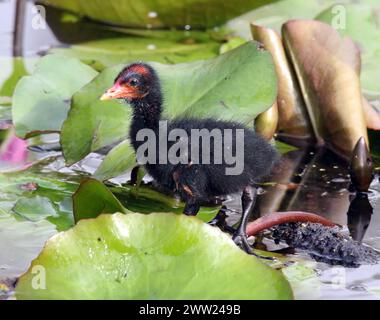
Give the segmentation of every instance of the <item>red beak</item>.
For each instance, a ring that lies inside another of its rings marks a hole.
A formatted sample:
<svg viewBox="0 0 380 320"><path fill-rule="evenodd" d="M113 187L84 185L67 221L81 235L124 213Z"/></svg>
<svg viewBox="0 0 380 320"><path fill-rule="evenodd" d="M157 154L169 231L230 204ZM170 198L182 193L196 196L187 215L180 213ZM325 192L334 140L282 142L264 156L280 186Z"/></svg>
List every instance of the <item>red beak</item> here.
<svg viewBox="0 0 380 320"><path fill-rule="evenodd" d="M124 98L128 98L128 95L131 94L130 90L127 89L129 88L124 87L117 83L114 86L109 89L101 96L100 100L105 101L103 100L108 100Z"/></svg>

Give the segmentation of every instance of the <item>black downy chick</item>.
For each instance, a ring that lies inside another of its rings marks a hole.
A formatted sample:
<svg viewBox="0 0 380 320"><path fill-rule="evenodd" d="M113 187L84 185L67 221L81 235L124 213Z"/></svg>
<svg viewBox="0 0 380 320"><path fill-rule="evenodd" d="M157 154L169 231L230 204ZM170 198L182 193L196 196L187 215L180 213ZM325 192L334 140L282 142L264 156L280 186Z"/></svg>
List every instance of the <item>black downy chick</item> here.
<svg viewBox="0 0 380 320"><path fill-rule="evenodd" d="M161 165L159 160L160 146L159 141L167 143L167 150L180 141L169 141L166 135L162 141L159 137L161 116L163 105L163 98L159 78L152 67L143 63L134 63L124 68L117 77L113 86L102 96L100 100L122 99L130 103L133 109L133 116L130 128L130 139L135 151L146 142L137 140L137 134L143 129L151 129L156 137L156 141L154 161L149 162L144 165L146 170L152 177L161 189L177 192L186 204L184 213L188 215L197 215L201 204L212 202L216 198L238 192L242 192L242 201L243 213L239 228L234 235L234 241L246 251L252 252L246 238L246 226L254 205L257 192L254 184L261 178L269 173L271 168L278 158L277 151L269 144L252 130L239 123L222 121L211 119L182 118L167 121L167 133L174 129L183 129L187 134L188 140L180 143L187 143L187 150L194 150L191 148L199 148L199 161L193 164L190 152L185 153L182 163L173 164L169 161ZM231 167L231 161L226 162L225 156L220 157L215 151L215 147L223 145L231 141L229 146L233 156L237 156L237 152L243 150L242 165L242 171L237 174L227 174L226 169ZM209 145L203 145L203 139L192 139L192 129L206 129L210 132L215 129L222 134L211 140ZM233 129L228 132L232 138L227 138L227 129ZM241 133L244 138L244 143L242 143Z"/></svg>

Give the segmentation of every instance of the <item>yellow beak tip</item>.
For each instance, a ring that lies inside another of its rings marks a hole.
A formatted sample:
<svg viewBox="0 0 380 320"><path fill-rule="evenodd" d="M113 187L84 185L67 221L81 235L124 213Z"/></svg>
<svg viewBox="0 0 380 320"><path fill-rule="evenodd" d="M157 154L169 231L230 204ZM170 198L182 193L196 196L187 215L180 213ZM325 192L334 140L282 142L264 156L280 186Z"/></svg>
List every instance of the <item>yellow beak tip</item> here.
<svg viewBox="0 0 380 320"><path fill-rule="evenodd" d="M112 99L108 96L110 95L104 94L100 97L101 102L102 101L105 101L110 100Z"/></svg>

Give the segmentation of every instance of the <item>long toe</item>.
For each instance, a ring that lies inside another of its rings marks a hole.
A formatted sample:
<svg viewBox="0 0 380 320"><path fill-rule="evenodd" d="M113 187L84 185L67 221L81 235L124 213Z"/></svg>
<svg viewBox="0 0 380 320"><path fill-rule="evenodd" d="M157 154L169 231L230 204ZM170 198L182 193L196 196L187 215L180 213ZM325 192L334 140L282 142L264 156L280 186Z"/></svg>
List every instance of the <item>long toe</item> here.
<svg viewBox="0 0 380 320"><path fill-rule="evenodd" d="M248 242L246 234L242 233L237 231L233 236L232 240L234 241L237 246L238 246L244 251L249 254L254 254L254 253L251 247Z"/></svg>
<svg viewBox="0 0 380 320"><path fill-rule="evenodd" d="M218 213L212 220L208 222L209 225L218 227L223 230L226 225L226 220L227 216L225 212L226 208L225 206L222 206Z"/></svg>
<svg viewBox="0 0 380 320"><path fill-rule="evenodd" d="M254 252L247 239L247 237L245 233L243 233L236 231L232 238L236 245L238 246L244 251L248 254L253 255L261 259L269 260L273 260L275 259L271 257L267 257L259 255Z"/></svg>

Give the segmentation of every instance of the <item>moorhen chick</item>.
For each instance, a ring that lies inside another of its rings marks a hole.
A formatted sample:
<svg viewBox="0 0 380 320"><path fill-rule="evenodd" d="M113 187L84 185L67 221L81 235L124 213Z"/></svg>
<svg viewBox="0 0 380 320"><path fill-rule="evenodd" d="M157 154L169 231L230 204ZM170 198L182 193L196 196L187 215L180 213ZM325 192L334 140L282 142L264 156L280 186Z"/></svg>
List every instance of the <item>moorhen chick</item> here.
<svg viewBox="0 0 380 320"><path fill-rule="evenodd" d="M167 133L174 129L180 129L189 137L186 142L190 151L194 146L202 156L202 161L194 162L187 153L180 163L160 162L160 146L155 145L156 154L145 163L144 167L161 189L177 192L186 204L184 213L188 215L197 215L201 204L213 202L217 198L238 192L242 192L242 202L243 214L238 228L233 237L234 241L247 252L252 253L246 237L246 226L254 205L257 193L255 184L261 178L269 173L271 168L278 158L278 153L272 146L250 129L240 123L186 117L166 121ZM138 138L138 134L143 130L149 129L155 136L154 142L158 141L162 142L160 127L163 122L161 118L163 99L160 81L155 71L150 65L143 63L133 63L122 70L115 80L113 87L106 91L100 100L122 99L130 103L133 109L133 115L130 130L130 139L136 153L145 142ZM217 138L213 138L207 146L200 142L199 135L197 141L190 133L195 129L218 130L224 143L230 142L229 151L235 150L234 157L238 156L238 151L242 156L242 171L234 174L227 174L228 168L231 168L231 161L227 161L226 157L219 157L215 152L217 144ZM164 152L167 160L167 152L178 140L169 139L165 135L164 142L168 145ZM226 134L230 134L229 139Z"/></svg>

